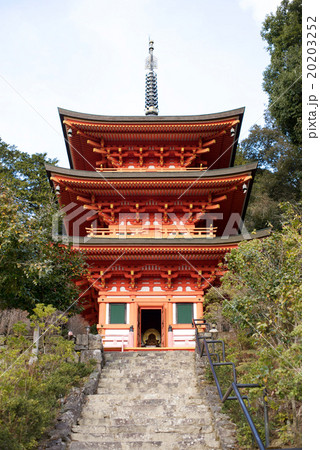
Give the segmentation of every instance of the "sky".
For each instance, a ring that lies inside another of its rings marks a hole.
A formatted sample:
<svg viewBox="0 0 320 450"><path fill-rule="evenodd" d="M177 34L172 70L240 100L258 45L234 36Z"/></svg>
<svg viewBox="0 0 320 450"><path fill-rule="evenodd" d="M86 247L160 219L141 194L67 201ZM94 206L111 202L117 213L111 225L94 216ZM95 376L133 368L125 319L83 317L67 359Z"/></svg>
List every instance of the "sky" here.
<svg viewBox="0 0 320 450"><path fill-rule="evenodd" d="M149 35L155 41L155 54L158 60L159 115L192 115L213 113L246 106L240 139L244 139L255 122L262 125L268 99L262 88L263 72L270 60L260 33L265 15L275 11L281 0L62 0L47 1L39 0L0 0L0 62L0 138L7 143L29 153L46 152L50 158L57 158L61 167L69 167L57 107L87 113L107 115L144 115L145 62L148 52ZM312 152L304 158L308 181L306 199L312 202L309 215L305 221L305 230L309 222L310 227L305 234L310 236L311 244L306 250L314 249L314 220L314 191L311 182L318 179L319 155L316 139ZM311 286L318 278L318 266L310 264L305 272L306 277L305 286ZM303 0L311 16L317 2L310 0ZM311 315L318 321L320 310L316 314L314 308L320 304L311 300ZM317 427L317 422L307 421L308 434ZM314 300L316 285L308 298ZM313 390L313 377L308 384ZM314 398L314 389L309 398ZM311 348L315 341L310 339Z"/></svg>
<svg viewBox="0 0 320 450"><path fill-rule="evenodd" d="M0 15L1 19L0 38L1 63L0 74L0 136L3 141L29 153L46 152L49 158L57 158L61 167L69 167L57 107L87 113L107 115L144 115L145 65L149 35L154 41L158 67L159 115L192 115L214 113L246 106L240 139L246 138L251 125L264 123L263 116L268 100L262 88L263 72L270 60L260 33L265 15L276 10L281 1L274 0L116 0L58 0L47 2L39 0L0 0Z"/></svg>

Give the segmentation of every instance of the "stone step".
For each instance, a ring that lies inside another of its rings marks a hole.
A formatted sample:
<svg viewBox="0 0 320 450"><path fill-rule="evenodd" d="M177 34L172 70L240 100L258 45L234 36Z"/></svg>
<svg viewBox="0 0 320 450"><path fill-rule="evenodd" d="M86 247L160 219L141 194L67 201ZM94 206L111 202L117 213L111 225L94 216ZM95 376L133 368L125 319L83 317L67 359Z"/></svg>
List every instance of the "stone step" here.
<svg viewBox="0 0 320 450"><path fill-rule="evenodd" d="M164 392L161 396L161 398L157 392L148 392L140 394L140 400L145 401L150 400L150 401L158 399L161 400L166 401L171 398L173 400L182 400L186 401L191 400L195 401L198 400L201 404L203 400L199 393L193 389L190 393L184 393L183 389L182 392L166 393ZM88 395L87 399L88 403L98 400L100 402L104 401L108 403L111 403L119 399L123 400L130 399L132 391L128 390L121 393L121 394L116 392L112 394L100 394Z"/></svg>
<svg viewBox="0 0 320 450"><path fill-rule="evenodd" d="M204 402L198 388L196 377L194 352L141 352L139 353L128 353L106 354L106 364L103 369L96 394L88 396L78 423L72 430L72 440L69 450L132 449L152 450L156 448L166 450L184 450L189 448L196 450L220 450L220 444L216 441L213 427L212 416L209 406Z"/></svg>
<svg viewBox="0 0 320 450"><path fill-rule="evenodd" d="M114 396L110 399L107 394L102 394L98 395L94 398L89 400L86 405L86 409L96 409L97 407L107 409L121 407L130 410L134 409L136 411L142 408L160 408L165 407L167 408L180 406L183 407L188 407L194 409L209 409L208 405L201 403L201 400L196 397L189 396L181 397L171 395L167 396L162 395L161 398L157 398L155 393L153 397L148 392L144 397L138 394L135 396L127 395L126 397Z"/></svg>
<svg viewBox="0 0 320 450"><path fill-rule="evenodd" d="M208 417L212 422L210 411L204 409L191 411L190 408L183 408L180 407L176 408L150 409L146 411L138 411L128 414L128 408L109 410L97 411L93 409L84 411L80 420L86 419L86 424L90 423L93 425L98 425L106 421L131 419L134 418L139 423L144 421L147 416L152 421L161 422L164 418L169 419L174 419L177 421L184 419L189 420L187 419L202 420L205 424Z"/></svg>
<svg viewBox="0 0 320 450"><path fill-rule="evenodd" d="M176 366L169 368L157 368L152 365L152 371L146 371L146 365L142 363L141 367L125 367L119 368L111 367L109 371L102 371L101 375L101 379L108 378L113 379L110 377L117 376L121 376L125 373L129 376L135 377L136 376L141 375L145 378L156 377L154 378L163 377L171 377L174 372L176 377L185 378L184 373L195 373L189 368L190 364L180 366Z"/></svg>
<svg viewBox="0 0 320 450"><path fill-rule="evenodd" d="M151 365L152 371L146 369L147 362L137 366L126 366L116 367L112 366L109 371L102 371L101 378L108 378L112 376L122 376L125 372L128 376L132 374L136 376L136 375L141 374L146 378L151 376L154 377L171 377L175 372L178 377L184 378L184 374L182 369L189 373L191 372L190 367L191 362L187 364L179 365L172 365L168 368L160 367L156 367L153 365Z"/></svg>
<svg viewBox="0 0 320 450"><path fill-rule="evenodd" d="M146 387L150 390L156 390L164 386L168 391L169 389L175 392L183 392L184 389L188 388L194 391L197 385L192 382L189 383L185 380L180 381L178 380L173 381L169 381L165 379L161 380L147 381L149 382L144 383L143 380L135 381L130 382L124 377L123 381L114 383L109 381L104 381L104 380L99 383L99 387L104 388L110 388L115 392L119 392L123 394L128 390L135 388Z"/></svg>
<svg viewBox="0 0 320 450"><path fill-rule="evenodd" d="M120 442L122 444L129 442L142 442L159 441L167 444L176 444L178 445L184 443L185 445L193 443L198 445L201 444L206 446L209 445L217 445L217 441L209 434L205 434L202 430L200 434L178 433L170 431L166 432L162 432L149 434L136 432L128 433L119 433L113 440L111 437L110 441ZM106 435L98 433L75 433L72 438L74 442L81 442L88 443L86 442L103 443L106 439ZM176 447L183 449L184 447Z"/></svg>
<svg viewBox="0 0 320 450"><path fill-rule="evenodd" d="M157 359L151 359L148 357L145 358L129 359L122 358L116 361L107 361L103 369L106 370L110 367L117 369L128 367L129 365L132 367L139 367L147 363L151 366L166 368L182 366L185 366L195 359L193 357L182 359L165 359L161 360Z"/></svg>
<svg viewBox="0 0 320 450"><path fill-rule="evenodd" d="M139 425L134 423L130 426L122 425L77 425L72 427L72 433L89 434L95 434L107 435L110 437L119 437L134 433L135 434L151 436L155 433L166 433L187 434L211 433L213 432L212 425L206 425L199 423L192 423L190 418L188 423L180 424L164 422L162 424L156 421L148 425Z"/></svg>
<svg viewBox="0 0 320 450"><path fill-rule="evenodd" d="M141 384L145 385L152 386L165 383L169 386L176 387L181 384L183 388L186 385L195 387L198 384L193 380L188 381L185 377L177 377L171 378L171 375L165 376L159 376L155 375L150 377L145 375L133 376L131 374L127 374L123 373L122 375L110 375L110 377L101 378L99 384L105 386L110 386L116 389L123 389L123 385Z"/></svg>
<svg viewBox="0 0 320 450"><path fill-rule="evenodd" d="M144 450L161 449L168 448L167 446L163 447L161 441L154 441L138 442L140 441L130 442L130 441L125 444L115 441L91 442L77 442L73 441L69 446L69 450L117 450L122 449L120 450L139 449Z"/></svg>
<svg viewBox="0 0 320 450"><path fill-rule="evenodd" d="M107 376L111 373L115 374L120 373L132 371L142 370L146 368L146 364L150 364L148 361L143 361L135 364L131 364L124 362L118 366L114 364L105 367L102 371L102 377ZM172 373L172 369L188 368L193 361L189 361L184 363L167 363L163 364L151 363L152 371L152 373L159 373L161 374Z"/></svg>
<svg viewBox="0 0 320 450"><path fill-rule="evenodd" d="M171 388L177 390L180 386L182 390L186 386L194 388L198 385L193 381L188 382L186 379L181 379L169 380L165 377L161 378L155 378L149 379L145 381L140 378L127 377L122 380L113 381L109 379L105 378L100 380L99 385L101 387L109 387L113 389L122 391L126 388L133 386L137 386L139 387L144 386L148 386L149 388L162 386L166 386L166 388Z"/></svg>
<svg viewBox="0 0 320 450"><path fill-rule="evenodd" d="M209 410L208 405L202 405L195 401L184 402L185 401L172 398L171 401L169 399L165 400L164 399L157 401L157 399L126 398L128 399L119 399L112 402L100 401L96 399L86 406L85 410L94 410L109 411L124 410L137 412L141 410L144 410L146 414L151 412L156 409L160 413L162 409L169 410L172 408L184 410L201 411Z"/></svg>
<svg viewBox="0 0 320 450"><path fill-rule="evenodd" d="M164 394L169 395L175 395L179 391L184 390L187 396L194 391L194 387L187 384L183 384L179 387L179 383L157 383L153 385L148 384L144 385L143 383L133 384L132 385L124 383L122 387L114 387L110 386L100 385L97 390L97 395L102 395L107 394L114 395L118 394L124 396L130 392L130 396L138 394L156 394L160 395Z"/></svg>
<svg viewBox="0 0 320 450"><path fill-rule="evenodd" d="M106 404L106 402L99 402L97 399L85 408L88 411L95 411L99 410L104 413L108 413L118 411L127 411L127 413L138 413L142 410L145 414L149 414L156 410L157 413L161 413L161 411L170 411L170 409L177 411L179 410L184 411L190 411L202 413L206 411L209 411L209 407L206 405L200 405L196 402L192 402L174 401L161 403L156 401L152 403L149 401L144 401L140 399L128 399L125 401L120 400L116 403L112 403Z"/></svg>
<svg viewBox="0 0 320 450"><path fill-rule="evenodd" d="M113 359L116 359L124 357L128 358L145 357L149 355L150 359L155 358L165 358L163 357L172 358L176 358L177 354L181 359L183 356L187 356L194 353L187 350L180 350L176 353L171 351L148 351L126 352L105 352L105 356L109 356Z"/></svg>
<svg viewBox="0 0 320 450"><path fill-rule="evenodd" d="M180 406L183 407L188 407L193 409L200 408L209 408L208 404L204 404L200 398L196 397L191 393L184 395L186 396L163 392L157 396L157 393L143 392L132 392L128 391L126 395L120 394L98 394L94 397L87 400L85 408L88 409L96 409L97 407L105 409L120 407L124 407L136 411L142 408L159 408L163 407L167 408Z"/></svg>
<svg viewBox="0 0 320 450"><path fill-rule="evenodd" d="M212 423L211 415L207 414L205 415L193 416L189 418L185 417L177 419L174 415L170 416L164 415L162 418L155 414L155 417L142 417L144 416L136 417L135 415L131 417L117 418L106 418L106 417L93 420L92 417L84 418L79 419L79 425L86 427L96 427L101 426L105 427L114 426L122 426L127 428L132 427L141 426L145 427L150 426L154 426L155 422L161 426L169 426L167 427L179 426L198 425L203 427L206 426L210 426Z"/></svg>
<svg viewBox="0 0 320 450"><path fill-rule="evenodd" d="M94 442L72 442L70 445L69 450L126 450L138 449L141 450L151 450L155 449L162 450L184 450L188 448L195 450L209 450L220 449L219 444L215 443L212 443L208 446L202 443L198 444L192 440L186 441L182 441L178 443L170 443L158 441L152 440L154 441L129 441L122 443L114 441Z"/></svg>

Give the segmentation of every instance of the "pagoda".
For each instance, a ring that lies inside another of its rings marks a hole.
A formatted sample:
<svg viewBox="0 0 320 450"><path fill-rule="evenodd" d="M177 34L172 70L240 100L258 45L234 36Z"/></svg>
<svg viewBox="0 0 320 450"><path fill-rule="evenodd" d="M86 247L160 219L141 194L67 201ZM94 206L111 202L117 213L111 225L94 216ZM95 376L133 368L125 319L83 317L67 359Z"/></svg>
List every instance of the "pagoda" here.
<svg viewBox="0 0 320 450"><path fill-rule="evenodd" d="M81 301L84 316L90 324L96 324L106 350L194 350L193 319L202 318L204 295L210 286L219 286L221 276L225 273L224 256L244 239L241 230L257 165L257 163L234 167L235 152L245 108L214 114L191 116L158 116L156 61L153 54L153 42L150 41L147 62L145 115L125 117L93 115L59 109L60 116L71 169L46 165L47 172L64 214L64 226L67 240L79 251L84 253L89 267L87 274L77 283L82 290ZM265 233L259 231L254 237L262 237Z"/></svg>

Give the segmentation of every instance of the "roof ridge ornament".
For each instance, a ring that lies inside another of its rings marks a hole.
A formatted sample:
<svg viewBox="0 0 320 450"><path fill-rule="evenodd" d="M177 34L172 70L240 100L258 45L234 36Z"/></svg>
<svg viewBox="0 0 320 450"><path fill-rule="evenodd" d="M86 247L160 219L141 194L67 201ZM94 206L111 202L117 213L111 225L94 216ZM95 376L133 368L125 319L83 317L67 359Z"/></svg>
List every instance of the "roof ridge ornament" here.
<svg viewBox="0 0 320 450"><path fill-rule="evenodd" d="M157 74L154 72L157 67L157 60L153 54L154 47L154 43L149 37L149 56L146 58L145 67L148 71L146 75L145 100L145 115L158 115L158 103L157 80Z"/></svg>

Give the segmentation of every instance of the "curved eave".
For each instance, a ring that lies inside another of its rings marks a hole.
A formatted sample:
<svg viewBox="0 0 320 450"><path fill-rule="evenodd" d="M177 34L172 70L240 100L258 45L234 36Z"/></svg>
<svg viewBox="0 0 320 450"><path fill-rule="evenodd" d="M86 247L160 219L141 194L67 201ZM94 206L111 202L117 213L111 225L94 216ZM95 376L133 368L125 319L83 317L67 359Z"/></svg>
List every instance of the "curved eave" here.
<svg viewBox="0 0 320 450"><path fill-rule="evenodd" d="M175 122L173 123L195 122L193 123L202 122L212 122L223 119L239 118L243 116L245 109L244 107L232 110L210 114L177 116L110 116L89 114L77 112L60 108L58 108L60 117L78 119L89 122L122 123L168 123Z"/></svg>
<svg viewBox="0 0 320 450"><path fill-rule="evenodd" d="M210 238L180 239L146 239L142 238L128 239L91 238L85 237L75 237L75 246L85 250L86 249L104 249L109 250L111 246L113 248L117 247L122 250L133 248L137 248L146 251L153 251L156 249L162 249L166 248L174 252L176 248L181 249L202 249L206 252L210 252L210 249L214 250L218 248L236 247L240 242L249 241L255 239L260 239L268 237L271 233L271 229L264 229L251 233L247 233L234 236ZM73 240L70 236L68 239L70 244L74 243Z"/></svg>
<svg viewBox="0 0 320 450"><path fill-rule="evenodd" d="M234 119L239 120L239 125L237 129L232 148L229 165L233 166L239 136L245 109L246 108L242 107L237 109L210 114L197 115L175 116L110 116L89 114L77 112L61 108L58 108L60 118L67 150L70 167L73 168L73 162L68 138L64 124L64 120L71 119L80 120L89 123L120 124L181 124L214 123L223 119L227 120Z"/></svg>
<svg viewBox="0 0 320 450"><path fill-rule="evenodd" d="M182 171L172 172L112 172L104 173L100 172L86 171L63 168L47 164L45 165L49 178L54 174L69 177L75 179L86 179L90 181L97 180L154 180L156 179L161 180L171 180L178 179L194 181L204 179L228 177L247 174L245 173L254 172L257 168L257 162L244 165L221 169L201 171L194 171L191 173L187 171L183 172Z"/></svg>
<svg viewBox="0 0 320 450"><path fill-rule="evenodd" d="M241 223L243 223L253 181L257 166L257 162L246 165L228 168L194 172L118 172L104 173L61 168L50 165L45 165L52 188L59 184L66 186L63 195L71 189L77 189L76 195L83 195L86 191L100 195L111 196L115 194L122 196L133 195L133 192L139 195L147 195L148 192L162 188L181 195L187 194L187 196L208 195L210 189L216 189L218 193L222 195L235 187L240 186L246 182L249 188L246 194L242 195L241 189L235 191L228 205L223 207L230 208L225 211L228 215L232 212L239 214L242 220L239 224L237 233L241 233ZM60 200L64 205L77 200L68 197ZM220 226L218 234L222 232L227 223L226 219Z"/></svg>

